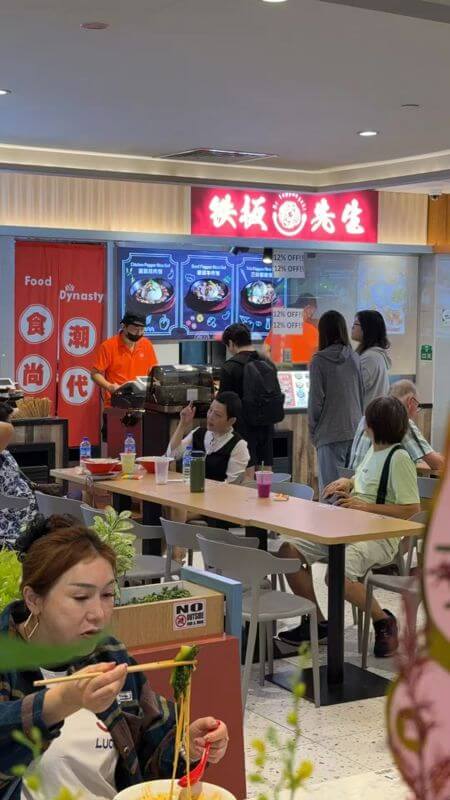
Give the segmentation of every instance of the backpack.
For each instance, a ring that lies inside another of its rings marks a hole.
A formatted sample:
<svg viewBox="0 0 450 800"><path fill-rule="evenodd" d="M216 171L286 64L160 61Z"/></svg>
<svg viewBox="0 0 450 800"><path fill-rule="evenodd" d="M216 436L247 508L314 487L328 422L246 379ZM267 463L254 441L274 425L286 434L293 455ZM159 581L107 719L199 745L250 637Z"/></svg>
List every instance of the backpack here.
<svg viewBox="0 0 450 800"><path fill-rule="evenodd" d="M394 454L399 450L403 450L405 449L400 443L399 445L394 446L388 455L383 466L377 493L376 504L385 504L391 463Z"/></svg>
<svg viewBox="0 0 450 800"><path fill-rule="evenodd" d="M246 424L251 427L267 426L282 421L284 417L284 395L281 391L275 366L266 359L255 353L255 357L249 359L244 366L243 375L243 393L242 397L243 417Z"/></svg>

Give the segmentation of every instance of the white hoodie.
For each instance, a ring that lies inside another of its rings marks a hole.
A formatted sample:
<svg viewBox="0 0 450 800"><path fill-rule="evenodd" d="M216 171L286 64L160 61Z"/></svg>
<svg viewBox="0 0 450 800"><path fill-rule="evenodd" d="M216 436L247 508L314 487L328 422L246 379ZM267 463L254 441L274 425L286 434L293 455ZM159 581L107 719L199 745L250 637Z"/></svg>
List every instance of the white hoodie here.
<svg viewBox="0 0 450 800"><path fill-rule="evenodd" d="M392 362L390 357L385 349L375 346L366 350L360 355L360 359L364 391L364 411L369 403L377 397L387 395L389 390L389 383L388 370L390 369Z"/></svg>

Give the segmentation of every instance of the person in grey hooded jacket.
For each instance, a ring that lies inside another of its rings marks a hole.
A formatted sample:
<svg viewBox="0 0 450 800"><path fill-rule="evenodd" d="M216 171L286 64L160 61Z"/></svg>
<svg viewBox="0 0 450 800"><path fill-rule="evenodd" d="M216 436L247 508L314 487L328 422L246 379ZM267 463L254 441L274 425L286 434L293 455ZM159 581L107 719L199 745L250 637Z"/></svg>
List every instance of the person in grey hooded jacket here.
<svg viewBox="0 0 450 800"><path fill-rule="evenodd" d="M345 319L339 312L331 310L321 316L318 327L319 335L319 351L313 357L310 367L310 389L308 409L308 416L310 435L317 450L318 464L319 490L321 494L324 487L339 477L338 467L346 465L350 452L354 435L358 425L363 407L363 385L359 355L353 351L350 343Z"/></svg>
<svg viewBox="0 0 450 800"><path fill-rule="evenodd" d="M388 372L392 364L391 359L387 352L390 346L383 316L377 310L364 310L357 313L352 327L351 336L354 341L358 342L357 352L361 358L361 366L364 389L364 411L370 402L378 397L388 395L390 385L389 381Z"/></svg>

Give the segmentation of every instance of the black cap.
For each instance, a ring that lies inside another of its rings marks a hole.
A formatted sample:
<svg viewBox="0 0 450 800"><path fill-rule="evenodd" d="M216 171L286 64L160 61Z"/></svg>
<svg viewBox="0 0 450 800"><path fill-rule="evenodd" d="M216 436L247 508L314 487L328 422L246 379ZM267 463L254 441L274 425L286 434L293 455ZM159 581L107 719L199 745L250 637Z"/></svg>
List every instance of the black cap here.
<svg viewBox="0 0 450 800"><path fill-rule="evenodd" d="M130 311L126 311L121 321L125 325L134 325L146 327L146 315L138 314Z"/></svg>

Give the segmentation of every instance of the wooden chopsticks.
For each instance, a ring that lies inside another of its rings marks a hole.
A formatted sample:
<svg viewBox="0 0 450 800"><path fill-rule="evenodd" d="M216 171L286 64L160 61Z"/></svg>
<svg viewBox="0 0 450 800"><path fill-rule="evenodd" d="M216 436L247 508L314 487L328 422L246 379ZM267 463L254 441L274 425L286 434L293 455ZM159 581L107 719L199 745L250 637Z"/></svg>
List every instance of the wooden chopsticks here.
<svg viewBox="0 0 450 800"><path fill-rule="evenodd" d="M147 663L128 666L127 673L134 673L144 671L152 671L162 669L189 666L195 667L198 661L178 661L171 659L164 661ZM106 673L100 671L94 672L82 673L78 672L65 676L34 681L33 687L42 687L67 682L85 680L101 676Z"/></svg>

